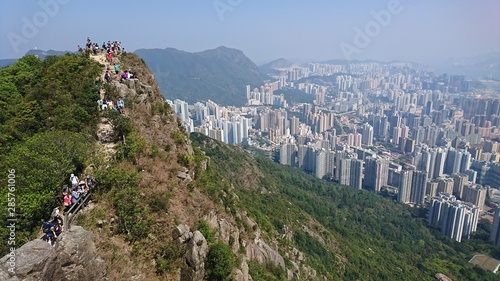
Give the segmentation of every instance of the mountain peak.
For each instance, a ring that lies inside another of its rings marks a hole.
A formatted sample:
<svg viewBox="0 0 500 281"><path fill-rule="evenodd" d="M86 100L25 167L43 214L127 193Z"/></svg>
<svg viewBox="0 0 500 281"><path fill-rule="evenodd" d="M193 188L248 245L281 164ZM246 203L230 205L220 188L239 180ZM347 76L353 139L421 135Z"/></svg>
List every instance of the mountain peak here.
<svg viewBox="0 0 500 281"><path fill-rule="evenodd" d="M210 100L223 105L244 105L246 101L245 90L245 85L260 85L267 77L261 73L255 64L240 50L223 46L212 49L192 53L170 48L164 49L141 49L134 52L143 58L153 72L164 96L170 99L178 98L191 103Z"/></svg>

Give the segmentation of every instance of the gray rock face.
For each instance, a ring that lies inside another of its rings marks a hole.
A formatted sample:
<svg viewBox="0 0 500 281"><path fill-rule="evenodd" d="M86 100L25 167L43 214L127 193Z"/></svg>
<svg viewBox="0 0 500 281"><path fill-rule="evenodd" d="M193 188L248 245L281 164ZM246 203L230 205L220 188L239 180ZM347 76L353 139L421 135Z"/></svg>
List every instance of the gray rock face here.
<svg viewBox="0 0 500 281"><path fill-rule="evenodd" d="M204 266L205 262L208 252L208 244L203 234L199 231L190 232L188 225L178 225L172 232L172 237L179 245L187 243L186 258L186 262L187 266L183 268L182 267L180 279L182 281L200 281L204 280L205 274L205 270Z"/></svg>
<svg viewBox="0 0 500 281"><path fill-rule="evenodd" d="M172 239L176 241L177 245L181 245L185 243L191 238L193 234L190 231L190 227L184 224L182 224L178 226L172 231Z"/></svg>
<svg viewBox="0 0 500 281"><path fill-rule="evenodd" d="M106 266L104 261L97 255L91 232L85 230L79 226L72 226L71 230L65 232L59 237L56 247L51 247L48 243L38 239L28 242L20 248L15 251L16 255L15 266L15 274L9 271L9 254L0 259L0 280L12 281L23 280L86 280L105 280Z"/></svg>
<svg viewBox="0 0 500 281"><path fill-rule="evenodd" d="M244 259L240 265L241 269L236 269L234 270L232 275L235 280L236 281L250 281L251 279L250 275L249 274L249 268L247 263Z"/></svg>
<svg viewBox="0 0 500 281"><path fill-rule="evenodd" d="M188 245L188 249L186 255L186 260L188 265L196 271L204 271L204 262L208 253L208 244L206 240L200 231L193 232L193 237L189 240Z"/></svg>
<svg viewBox="0 0 500 281"><path fill-rule="evenodd" d="M230 223L225 218L221 217L214 211L210 211L204 218L207 222L211 228L216 230L216 233L222 241L229 245L231 240L235 242L232 243L232 248L233 252L238 252L240 248L240 233L238 228Z"/></svg>
<svg viewBox="0 0 500 281"><path fill-rule="evenodd" d="M121 83L117 81L113 81L113 83L119 95L119 96L129 98L127 99L133 102L133 103L138 104L147 108L147 111L150 111L151 105L146 102L149 97L153 95L153 89L151 86L141 83L138 79L132 78L134 79L129 79L125 80ZM124 106L127 107L127 104Z"/></svg>
<svg viewBox="0 0 500 281"><path fill-rule="evenodd" d="M93 234L79 226L72 226L70 230L63 233L56 245L56 250L57 256L65 276L69 280L102 280L106 272L106 266L104 260L97 256L96 248L93 239Z"/></svg>

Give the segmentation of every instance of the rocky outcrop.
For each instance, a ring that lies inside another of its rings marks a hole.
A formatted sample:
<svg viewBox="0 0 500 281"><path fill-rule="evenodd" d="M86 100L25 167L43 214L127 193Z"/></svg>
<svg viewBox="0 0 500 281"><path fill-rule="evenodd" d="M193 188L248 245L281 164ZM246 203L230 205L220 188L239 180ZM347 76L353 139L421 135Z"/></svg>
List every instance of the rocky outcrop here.
<svg viewBox="0 0 500 281"><path fill-rule="evenodd" d="M150 86L142 83L137 79L127 79L121 83L117 81L112 81L115 87L119 96L125 98L129 101L141 106L143 108L149 113L151 109L151 105L148 98L153 96L153 88ZM130 105L125 105L126 107L130 107Z"/></svg>
<svg viewBox="0 0 500 281"><path fill-rule="evenodd" d="M238 252L240 248L239 237L240 237L240 233L239 229L229 222L224 218L219 216L214 210L205 215L203 219L207 222L211 229L215 230L216 234L223 242L227 244L231 244L233 252Z"/></svg>
<svg viewBox="0 0 500 281"><path fill-rule="evenodd" d="M205 262L208 252L208 244L203 234L199 231L190 232L189 226L185 225L178 225L172 232L172 237L176 243L180 246L187 243L186 258L186 264L187 266L181 269L181 274L180 281L200 281L204 280L205 274Z"/></svg>
<svg viewBox="0 0 500 281"><path fill-rule="evenodd" d="M189 226L185 225L186 224L182 224L178 226L172 231L172 237L175 242L176 240L177 245L181 245L185 243L190 239L191 239L193 234L190 230Z"/></svg>
<svg viewBox="0 0 500 281"><path fill-rule="evenodd" d="M267 263L272 263L284 269L285 269L285 263L283 257L279 253L279 252L272 248L267 244L260 238L254 240L247 244L247 256L248 260L254 260L264 264Z"/></svg>
<svg viewBox="0 0 500 281"><path fill-rule="evenodd" d="M246 260L243 260L240 266L240 268L234 270L232 274L232 277L233 275L235 281L251 281L253 280L249 274L249 268L247 263Z"/></svg>
<svg viewBox="0 0 500 281"><path fill-rule="evenodd" d="M181 281L200 281L204 280L205 272L205 267L204 269L205 262L208 252L208 244L206 240L200 231L194 231L192 237L188 242L188 246L186 254L186 262L188 267L182 269L181 274Z"/></svg>
<svg viewBox="0 0 500 281"><path fill-rule="evenodd" d="M0 259L0 280L10 281L25 280L58 280L62 281L69 280L105 280L106 267L105 263L101 258L97 256L92 233L79 226L72 226L71 230L64 232L59 238L55 247L50 246L47 242L37 239L27 243L15 251L15 274L9 271L10 267L8 255Z"/></svg>
<svg viewBox="0 0 500 281"><path fill-rule="evenodd" d="M233 252L237 253L242 246L246 248L246 254L245 259L257 261L264 264L267 263L271 263L284 269L285 271L285 264L284 259L277 250L277 247L273 248L266 243L262 237L260 229L255 221L248 217L245 213L241 214L237 214L243 219L246 220L249 227L248 231L252 231L255 239L248 240L240 239L240 230L225 218L219 215L214 211L210 211L204 218L212 229L216 232L220 239L226 243L231 245ZM252 280L244 266L247 263L243 264L241 269L233 274L237 280Z"/></svg>
<svg viewBox="0 0 500 281"><path fill-rule="evenodd" d="M189 169L188 169L184 167L183 166L182 170L177 172L177 177L182 180L185 184L189 184L192 180L192 178L189 173Z"/></svg>

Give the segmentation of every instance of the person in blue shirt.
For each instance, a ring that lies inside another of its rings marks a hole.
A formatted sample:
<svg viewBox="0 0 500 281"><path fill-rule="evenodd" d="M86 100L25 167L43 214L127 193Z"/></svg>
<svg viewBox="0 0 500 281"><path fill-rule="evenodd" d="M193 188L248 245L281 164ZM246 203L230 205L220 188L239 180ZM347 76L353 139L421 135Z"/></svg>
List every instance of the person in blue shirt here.
<svg viewBox="0 0 500 281"><path fill-rule="evenodd" d="M117 102L118 111L122 114L124 113L124 101L120 98Z"/></svg>

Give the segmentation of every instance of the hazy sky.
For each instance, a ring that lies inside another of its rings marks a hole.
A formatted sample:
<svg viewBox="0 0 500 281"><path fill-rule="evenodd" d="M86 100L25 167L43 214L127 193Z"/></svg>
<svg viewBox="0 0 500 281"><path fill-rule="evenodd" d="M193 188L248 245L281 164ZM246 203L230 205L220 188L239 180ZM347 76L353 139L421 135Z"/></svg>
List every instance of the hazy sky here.
<svg viewBox="0 0 500 281"><path fill-rule="evenodd" d="M500 52L500 0L494 0L398 0L371 0L361 1L333 0L298 1L228 0L168 0L136 1L120 0L116 1L72 0L0 0L0 58L19 58L32 48L76 51L77 44L84 45L87 36L99 43L110 40L120 40L127 51L133 51L140 48L162 48L171 47L187 51L201 51L223 45L241 50L258 64L282 57L290 59L305 58L320 60L339 58L391 60L397 59L428 63L455 57L466 57L493 52Z"/></svg>

